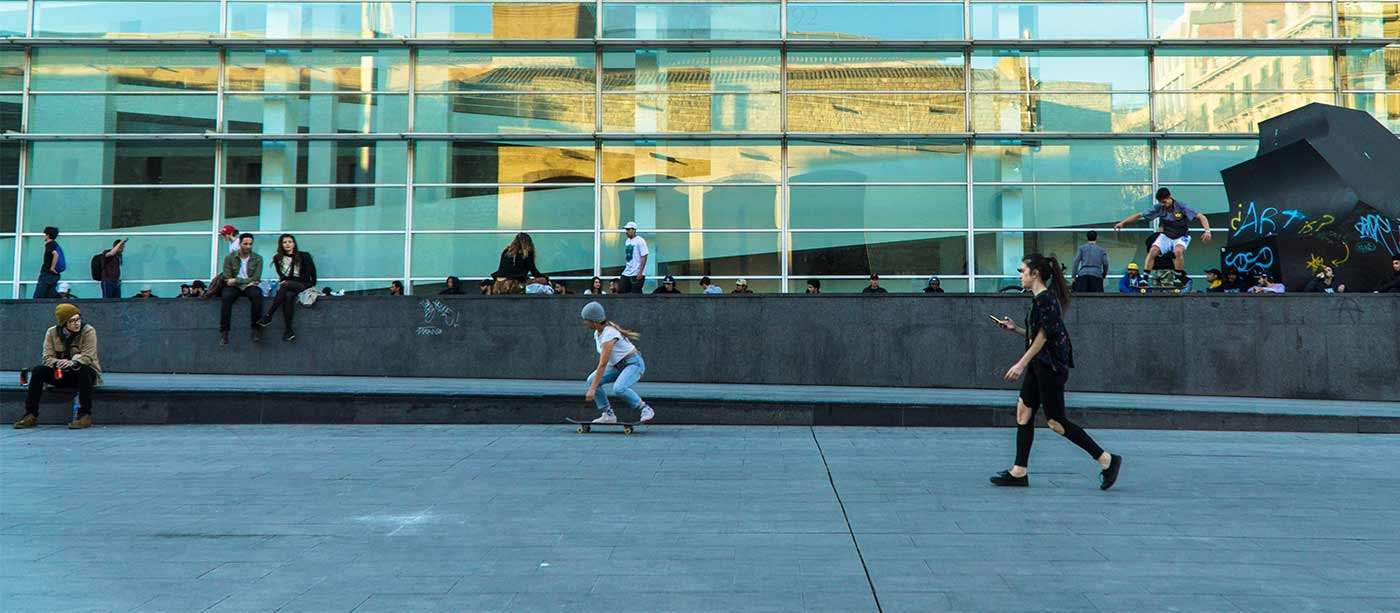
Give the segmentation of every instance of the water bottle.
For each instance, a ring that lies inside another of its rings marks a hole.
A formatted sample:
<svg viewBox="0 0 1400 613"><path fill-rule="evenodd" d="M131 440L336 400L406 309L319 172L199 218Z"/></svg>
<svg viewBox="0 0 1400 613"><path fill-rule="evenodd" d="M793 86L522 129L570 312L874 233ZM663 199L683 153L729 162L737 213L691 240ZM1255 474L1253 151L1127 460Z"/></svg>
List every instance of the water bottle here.
<svg viewBox="0 0 1400 613"><path fill-rule="evenodd" d="M70 421L77 421L79 411L81 406L80 401L80 395L76 393L73 397L72 413L72 417Z"/></svg>

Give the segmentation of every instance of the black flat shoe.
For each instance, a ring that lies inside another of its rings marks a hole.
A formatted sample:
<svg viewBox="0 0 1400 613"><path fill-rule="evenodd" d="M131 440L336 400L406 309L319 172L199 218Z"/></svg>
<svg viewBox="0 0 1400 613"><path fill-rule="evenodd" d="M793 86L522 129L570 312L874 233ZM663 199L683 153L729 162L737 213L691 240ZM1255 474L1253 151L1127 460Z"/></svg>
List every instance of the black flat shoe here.
<svg viewBox="0 0 1400 613"><path fill-rule="evenodd" d="M1122 457L1118 455L1111 455L1110 467L1101 471L1101 490L1108 490L1114 485L1118 476L1122 463Z"/></svg>
<svg viewBox="0 0 1400 613"><path fill-rule="evenodd" d="M998 486L1021 487L1025 487L1029 485L1028 475L1019 477L1012 476L1009 471L1001 471L990 479L991 483Z"/></svg>

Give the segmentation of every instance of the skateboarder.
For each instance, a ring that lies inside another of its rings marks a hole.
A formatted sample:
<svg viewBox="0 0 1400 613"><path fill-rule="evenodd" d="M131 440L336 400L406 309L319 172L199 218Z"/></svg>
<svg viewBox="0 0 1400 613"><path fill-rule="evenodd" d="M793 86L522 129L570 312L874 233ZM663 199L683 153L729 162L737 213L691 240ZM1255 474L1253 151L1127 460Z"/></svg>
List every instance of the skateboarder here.
<svg viewBox="0 0 1400 613"><path fill-rule="evenodd" d="M1066 418L1064 397L1069 368L1073 367L1072 345L1062 317L1062 306L1067 307L1071 296L1056 258L1032 254L1024 259L1019 269L1021 286L1032 291L1034 296L1025 320L1025 328L1017 327L1009 317L999 318L997 324L1006 331L1025 335L1027 349L1023 355L1003 376L1008 381L1023 379L1017 409L1016 459L1010 470L1002 471L989 480L996 486L1029 486L1027 467L1035 429L1035 413L1043 406L1050 428L1078 445L1096 459L1101 467L1101 489L1106 490L1114 485L1122 462L1121 456L1112 455L1100 448L1083 429Z"/></svg>
<svg viewBox="0 0 1400 613"><path fill-rule="evenodd" d="M594 371L587 379L589 386L585 399L595 403L601 414L593 423L606 424L617 423L617 419L606 394L598 389L603 385L613 382L613 394L625 400L631 408L640 410L639 422L649 422L654 416L654 411L631 388L643 375L646 367L642 356L632 341L640 337L637 333L630 331L607 319L603 306L597 302L588 302L581 311L581 317L586 328L593 332L596 348L600 356Z"/></svg>
<svg viewBox="0 0 1400 613"><path fill-rule="evenodd" d="M1213 239L1209 222L1205 215L1197 212L1184 202L1174 198L1169 189L1164 187L1157 190L1155 197L1155 203L1149 210L1131 215L1113 226L1115 231L1121 231L1125 225L1141 219L1152 220L1160 220L1160 234L1155 238L1146 258L1144 276L1150 277L1158 255L1174 254L1173 264L1179 284L1184 285L1188 278L1184 271L1185 253L1190 244L1189 225L1192 220L1199 221L1203 229L1202 239L1208 243ZM1145 278L1140 284L1146 284Z"/></svg>

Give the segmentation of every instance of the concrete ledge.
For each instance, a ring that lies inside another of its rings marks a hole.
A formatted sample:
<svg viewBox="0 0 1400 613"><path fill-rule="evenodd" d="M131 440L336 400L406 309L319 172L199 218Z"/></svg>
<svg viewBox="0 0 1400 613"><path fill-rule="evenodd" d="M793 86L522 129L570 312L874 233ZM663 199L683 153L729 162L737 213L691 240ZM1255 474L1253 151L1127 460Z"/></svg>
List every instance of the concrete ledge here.
<svg viewBox="0 0 1400 613"><path fill-rule="evenodd" d="M248 392L249 377L220 375L171 375L111 373L97 395L95 416L101 424L264 423L393 424L502 424L559 423L565 416L582 417L594 411L582 399L582 383L574 381L352 377L255 377L257 392ZM642 383L636 389L658 407L661 424L924 426L929 427L1013 426L1016 392L996 390L906 389L806 386ZM1103 428L1400 433L1400 402L1310 401L1230 397L1071 393L1066 402L1083 425ZM14 421L22 411L22 392L15 373L0 373L0 419ZM43 423L61 423L67 418L70 394L49 392L40 415Z"/></svg>

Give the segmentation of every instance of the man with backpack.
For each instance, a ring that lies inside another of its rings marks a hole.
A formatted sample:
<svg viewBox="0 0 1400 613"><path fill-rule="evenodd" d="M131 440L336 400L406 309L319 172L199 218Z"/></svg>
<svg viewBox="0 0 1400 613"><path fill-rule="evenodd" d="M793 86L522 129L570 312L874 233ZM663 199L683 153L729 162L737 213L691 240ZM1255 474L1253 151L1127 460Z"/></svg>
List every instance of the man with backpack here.
<svg viewBox="0 0 1400 613"><path fill-rule="evenodd" d="M112 248L93 256L90 266L93 280L100 281L103 298L121 298L120 272L124 247L128 239L124 238L114 241Z"/></svg>
<svg viewBox="0 0 1400 613"><path fill-rule="evenodd" d="M44 249L39 274L35 288L33 298L37 299L58 298L57 286L61 278L61 273L66 270L66 260L62 250L56 241L59 232L58 228L50 226L43 229L44 239Z"/></svg>

